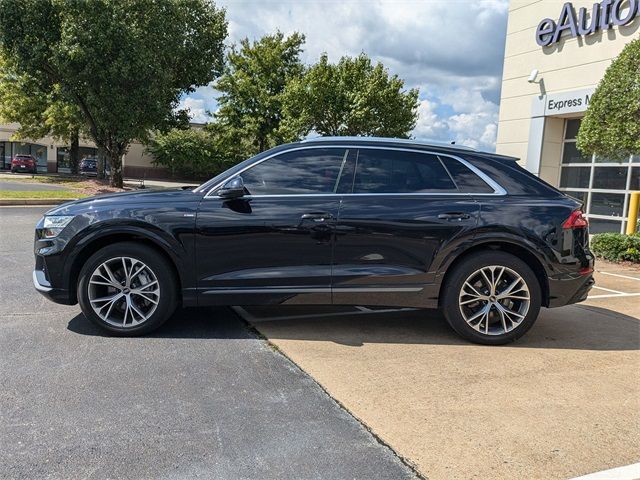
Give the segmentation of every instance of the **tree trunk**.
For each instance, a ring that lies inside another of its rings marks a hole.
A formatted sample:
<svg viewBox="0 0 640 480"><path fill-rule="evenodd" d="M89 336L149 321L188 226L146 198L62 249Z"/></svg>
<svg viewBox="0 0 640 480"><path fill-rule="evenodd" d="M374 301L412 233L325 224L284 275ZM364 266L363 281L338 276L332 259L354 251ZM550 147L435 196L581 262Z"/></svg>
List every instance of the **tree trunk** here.
<svg viewBox="0 0 640 480"><path fill-rule="evenodd" d="M105 170L106 162L108 161L106 148L98 146L97 158L97 179L105 179Z"/></svg>
<svg viewBox="0 0 640 480"><path fill-rule="evenodd" d="M124 154L121 148L113 147L109 153L110 167L110 185L113 187L122 188L123 186L122 163L122 159Z"/></svg>
<svg viewBox="0 0 640 480"><path fill-rule="evenodd" d="M70 170L73 175L78 174L79 160L79 133L77 130L72 133L70 141L69 162Z"/></svg>

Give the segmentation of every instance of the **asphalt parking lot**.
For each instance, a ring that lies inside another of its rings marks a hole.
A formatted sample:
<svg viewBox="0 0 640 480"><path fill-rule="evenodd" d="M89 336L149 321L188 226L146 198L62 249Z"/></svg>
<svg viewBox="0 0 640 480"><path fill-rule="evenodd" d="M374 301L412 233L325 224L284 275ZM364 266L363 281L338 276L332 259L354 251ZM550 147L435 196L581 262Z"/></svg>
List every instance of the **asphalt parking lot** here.
<svg viewBox="0 0 640 480"><path fill-rule="evenodd" d="M414 473L302 371L255 334L229 309L178 312L156 335L133 339L104 337L84 319L78 308L52 304L35 292L31 283L33 227L46 208L0 208L0 240L2 248L0 301L0 479L11 478L213 478L218 479L261 478L386 479L414 478Z"/></svg>

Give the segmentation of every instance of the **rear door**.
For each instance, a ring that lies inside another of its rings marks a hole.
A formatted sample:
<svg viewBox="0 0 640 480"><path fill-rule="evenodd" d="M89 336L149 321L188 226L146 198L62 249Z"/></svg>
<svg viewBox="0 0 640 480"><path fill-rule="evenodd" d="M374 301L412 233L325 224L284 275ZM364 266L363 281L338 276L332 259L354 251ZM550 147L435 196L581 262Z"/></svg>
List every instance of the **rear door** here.
<svg viewBox="0 0 640 480"><path fill-rule="evenodd" d="M437 295L433 288L435 273L431 268L434 258L449 245L470 234L478 221L479 205L470 195L459 190L438 155L397 148L359 148L354 162L352 188L343 197L336 228L332 291L334 304L349 304L430 307L435 306Z"/></svg>

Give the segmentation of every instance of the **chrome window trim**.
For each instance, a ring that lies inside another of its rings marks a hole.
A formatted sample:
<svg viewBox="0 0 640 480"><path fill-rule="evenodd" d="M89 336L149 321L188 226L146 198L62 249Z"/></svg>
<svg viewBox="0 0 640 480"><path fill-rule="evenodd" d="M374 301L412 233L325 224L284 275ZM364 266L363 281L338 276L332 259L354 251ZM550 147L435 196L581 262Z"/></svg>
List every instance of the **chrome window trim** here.
<svg viewBox="0 0 640 480"><path fill-rule="evenodd" d="M478 176L495 191L491 193L438 192L372 193L339 193L301 194L247 195L242 198L297 197L342 196L396 196L400 195L415 196L503 196L507 194L506 190L500 185L483 172L466 160L460 157L447 153L408 148L394 147L383 147L367 145L330 145L325 146L311 145L305 145L275 152L249 165L218 183L209 189L203 199L212 198L220 198L212 194L215 190L219 188L232 178L236 176L240 176L245 171L278 155L301 150L334 148L339 149L361 149L384 150L401 151L426 154L436 156L434 157L444 156L451 158L463 164Z"/></svg>
<svg viewBox="0 0 640 480"><path fill-rule="evenodd" d="M409 139L405 139L389 137L374 137L352 136L318 136L301 140L299 143L308 143L341 142L347 141L356 142L385 143L397 144L418 145L430 147L436 147L462 150L469 151L478 151L475 149L468 146L428 140L424 141Z"/></svg>

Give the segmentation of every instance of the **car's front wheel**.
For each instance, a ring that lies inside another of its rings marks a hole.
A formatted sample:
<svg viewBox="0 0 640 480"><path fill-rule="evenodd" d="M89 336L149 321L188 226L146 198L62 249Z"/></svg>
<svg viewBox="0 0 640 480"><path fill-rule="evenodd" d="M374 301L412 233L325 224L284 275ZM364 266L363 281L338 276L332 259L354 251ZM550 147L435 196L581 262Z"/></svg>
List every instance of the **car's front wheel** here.
<svg viewBox="0 0 640 480"><path fill-rule="evenodd" d="M506 344L518 339L530 329L538 317L541 304L541 289L537 278L529 266L516 256L500 251L485 251L464 259L447 275L442 305L445 317L453 329L464 338L476 343L492 345Z"/></svg>
<svg viewBox="0 0 640 480"><path fill-rule="evenodd" d="M78 287L78 298L82 311L88 319L101 328L114 334L128 336L142 335L156 329L169 318L175 309L177 301L176 282L171 267L163 256L151 248L132 242L122 242L103 248L90 257L80 272Z"/></svg>

